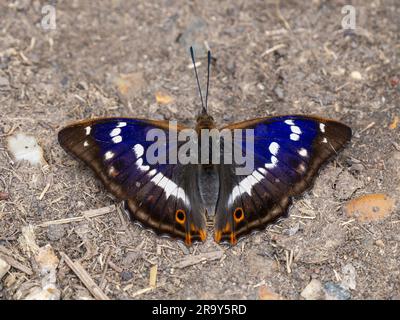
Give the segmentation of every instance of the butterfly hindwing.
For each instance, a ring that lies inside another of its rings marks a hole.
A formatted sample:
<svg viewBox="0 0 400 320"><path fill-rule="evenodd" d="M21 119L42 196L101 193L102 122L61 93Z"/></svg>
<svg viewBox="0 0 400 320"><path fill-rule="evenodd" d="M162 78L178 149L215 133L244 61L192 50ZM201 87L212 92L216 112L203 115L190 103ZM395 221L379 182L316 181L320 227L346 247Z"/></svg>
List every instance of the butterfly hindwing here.
<svg viewBox="0 0 400 320"><path fill-rule="evenodd" d="M118 198L125 201L125 207L131 218L152 229L158 234L164 234L184 240L188 245L193 241L205 240L205 218L199 195L198 186L191 181L196 181L197 171L192 168L178 164L169 164L168 159L163 164L157 163L149 163L146 154L147 150L155 142L147 139L148 132L155 129L163 132L166 139L164 143L165 147L164 151L168 155L170 150L180 146L169 144L168 134L172 131L167 122L128 118L105 118L79 122L66 127L59 132L58 138L62 147L76 156L92 168L108 189ZM181 126L174 130L181 130Z"/></svg>
<svg viewBox="0 0 400 320"><path fill-rule="evenodd" d="M252 173L244 176L237 175L235 169L239 166L234 163L233 165L223 164L219 166L220 191L216 209L215 232L214 237L217 242L226 241L234 245L239 238L253 231L263 229L269 223L286 213L292 197L301 194L310 186L321 165L343 147L351 139L351 129L345 125L338 122L319 118L298 115L294 115L251 120L225 127L225 129L252 129L254 140L254 167ZM240 149L245 150L246 141L244 138Z"/></svg>

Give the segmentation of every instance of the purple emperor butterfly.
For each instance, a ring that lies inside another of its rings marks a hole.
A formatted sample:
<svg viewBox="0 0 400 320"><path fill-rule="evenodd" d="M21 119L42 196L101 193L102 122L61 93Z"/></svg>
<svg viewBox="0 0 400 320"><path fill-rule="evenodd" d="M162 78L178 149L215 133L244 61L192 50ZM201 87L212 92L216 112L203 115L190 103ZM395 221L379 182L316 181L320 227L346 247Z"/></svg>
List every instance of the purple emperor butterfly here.
<svg viewBox="0 0 400 320"><path fill-rule="evenodd" d="M292 197L299 195L309 188L322 164L337 153L351 138L351 129L342 123L318 117L301 115L282 116L259 118L230 125L222 128L229 132L238 129L251 129L253 142L252 155L254 169L244 175L237 175L237 169L242 165L235 161L216 164L176 163L153 163L146 156L154 141L148 139L148 135L154 128L165 133L164 151L168 156L172 150L178 152L183 148L184 142L169 143L171 135L177 135L186 128L182 126L172 127L168 122L124 117L93 119L75 123L64 128L58 134L59 143L67 151L79 158L93 170L111 193L119 199L124 201L125 208L132 220L150 228L160 235L167 235L184 241L187 245L207 239L206 224L207 218L214 220L214 238L216 242L228 242L233 245L241 238L255 230L263 230L268 224L287 213ZM204 103L200 87L192 47L191 54L202 103L202 109L198 116L195 130L201 138L200 132L204 129L215 129L216 125L207 107L211 55L208 52L208 66L207 89ZM238 146L244 150L246 142L245 137ZM215 150L210 148L207 152L210 160Z"/></svg>

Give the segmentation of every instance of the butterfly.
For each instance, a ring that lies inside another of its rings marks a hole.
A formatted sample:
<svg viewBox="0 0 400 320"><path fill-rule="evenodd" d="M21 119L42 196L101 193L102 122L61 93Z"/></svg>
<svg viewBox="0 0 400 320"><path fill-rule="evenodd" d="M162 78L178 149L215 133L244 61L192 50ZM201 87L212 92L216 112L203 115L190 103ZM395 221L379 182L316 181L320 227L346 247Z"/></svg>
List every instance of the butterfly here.
<svg viewBox="0 0 400 320"><path fill-rule="evenodd" d="M165 154L179 153L184 147L184 142L170 139L189 129L181 125L173 126L167 121L122 117L100 118L81 121L59 130L58 139L61 146L81 160L93 170L111 193L124 202L124 208L131 219L153 230L157 235L165 235L184 241L188 246L197 241L205 241L207 237L207 220L214 219L214 239L217 243L224 242L234 245L240 239L256 230L264 230L267 225L286 215L293 197L301 194L310 187L320 168L328 159L337 154L351 138L352 133L349 127L339 122L318 117L303 115L285 115L248 120L223 127L220 131L231 132L245 130L251 133L253 169L245 174L238 175L236 170L242 166L238 161L218 163L202 163L158 162L150 161L147 156L154 143L148 139L148 135L155 130L164 134L164 138L161 142ZM207 99L208 95L211 55L208 51L208 71L206 99L204 105L200 86L192 47L191 55L202 104L195 129L196 134L206 129L216 129L215 121L208 113ZM244 153L245 145L250 138L241 134L243 140L231 142ZM223 148L223 142L216 149L206 149L210 159Z"/></svg>

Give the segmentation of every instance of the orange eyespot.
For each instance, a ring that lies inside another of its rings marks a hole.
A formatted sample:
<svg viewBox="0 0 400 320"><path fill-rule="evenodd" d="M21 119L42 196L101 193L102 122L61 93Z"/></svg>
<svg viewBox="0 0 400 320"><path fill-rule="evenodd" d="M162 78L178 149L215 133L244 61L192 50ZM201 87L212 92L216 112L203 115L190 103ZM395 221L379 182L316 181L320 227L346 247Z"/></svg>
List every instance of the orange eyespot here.
<svg viewBox="0 0 400 320"><path fill-rule="evenodd" d="M181 224L183 224L184 223L186 219L186 215L184 210L180 209L179 209L175 211L177 212L176 213L175 217L177 222Z"/></svg>
<svg viewBox="0 0 400 320"><path fill-rule="evenodd" d="M244 212L242 208L241 207L237 207L239 208L236 208L233 214L234 219L236 223L238 223L244 219Z"/></svg>

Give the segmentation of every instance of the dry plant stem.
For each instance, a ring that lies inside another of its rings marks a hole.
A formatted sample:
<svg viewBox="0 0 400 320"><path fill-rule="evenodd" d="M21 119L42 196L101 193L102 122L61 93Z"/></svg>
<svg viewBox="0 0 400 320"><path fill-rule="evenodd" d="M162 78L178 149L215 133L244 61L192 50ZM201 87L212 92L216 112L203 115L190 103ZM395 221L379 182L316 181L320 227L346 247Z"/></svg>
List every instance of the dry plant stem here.
<svg viewBox="0 0 400 320"><path fill-rule="evenodd" d="M92 294L97 300L109 300L108 296L104 293L100 287L96 284L92 278L78 261L73 262L65 253L61 253L61 255L66 263L71 269L78 277L86 287Z"/></svg>

